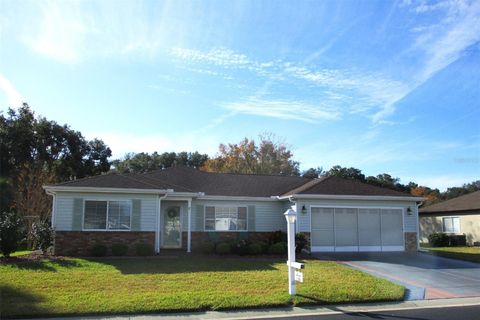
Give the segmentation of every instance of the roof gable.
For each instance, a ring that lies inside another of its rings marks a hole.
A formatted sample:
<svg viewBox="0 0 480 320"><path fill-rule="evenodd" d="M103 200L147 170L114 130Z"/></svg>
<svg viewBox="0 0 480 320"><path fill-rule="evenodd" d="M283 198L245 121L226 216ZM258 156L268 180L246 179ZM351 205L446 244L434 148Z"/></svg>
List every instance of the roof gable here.
<svg viewBox="0 0 480 320"><path fill-rule="evenodd" d="M423 213L446 212L459 211L480 210L480 190L472 193L461 196L448 200L420 209L419 213Z"/></svg>

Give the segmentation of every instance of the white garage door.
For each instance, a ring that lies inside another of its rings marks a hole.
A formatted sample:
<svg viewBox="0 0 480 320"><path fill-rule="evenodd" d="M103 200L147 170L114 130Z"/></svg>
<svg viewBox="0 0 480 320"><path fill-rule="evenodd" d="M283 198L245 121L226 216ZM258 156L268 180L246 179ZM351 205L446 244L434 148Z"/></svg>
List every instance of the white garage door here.
<svg viewBox="0 0 480 320"><path fill-rule="evenodd" d="M404 251L403 220L403 209L339 208L319 208L315 207L311 209L311 247L313 252L331 252L335 251L339 252L366 251Z"/></svg>

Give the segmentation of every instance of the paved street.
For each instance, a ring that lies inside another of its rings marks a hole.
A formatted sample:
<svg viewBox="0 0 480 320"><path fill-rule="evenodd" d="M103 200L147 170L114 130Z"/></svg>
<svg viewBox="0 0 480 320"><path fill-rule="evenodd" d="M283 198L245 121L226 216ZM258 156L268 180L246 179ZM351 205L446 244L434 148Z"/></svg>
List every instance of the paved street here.
<svg viewBox="0 0 480 320"><path fill-rule="evenodd" d="M407 290L406 300L411 300L456 298L480 296L480 264L434 256L427 254L418 252L416 253L337 253L319 254L315 255L320 259L327 260L335 260L346 265L405 286Z"/></svg>
<svg viewBox="0 0 480 320"><path fill-rule="evenodd" d="M299 319L303 320L324 319L340 320L373 319L378 319L393 320L397 319L408 320L457 320L455 319L464 320L478 320L480 317L480 306L465 306L461 307L450 307L436 308L416 309L391 311L369 312L359 312L336 314L332 314L309 316L298 316L283 318L281 319ZM262 320L271 319L280 319L278 318L261 318Z"/></svg>

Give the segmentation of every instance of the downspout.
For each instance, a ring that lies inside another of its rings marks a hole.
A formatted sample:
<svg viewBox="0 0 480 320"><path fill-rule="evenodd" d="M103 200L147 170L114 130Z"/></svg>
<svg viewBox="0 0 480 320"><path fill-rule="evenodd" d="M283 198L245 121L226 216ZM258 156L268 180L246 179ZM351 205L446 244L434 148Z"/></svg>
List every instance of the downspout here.
<svg viewBox="0 0 480 320"><path fill-rule="evenodd" d="M190 198L187 203L188 220L188 224L187 241L187 253L191 253L191 202L192 202Z"/></svg>
<svg viewBox="0 0 480 320"><path fill-rule="evenodd" d="M419 201L421 202L416 203L416 207L417 221L417 251L421 250L420 249L420 223L419 208L423 203L423 201Z"/></svg>
<svg viewBox="0 0 480 320"><path fill-rule="evenodd" d="M159 195L158 202L158 211L156 228L155 241L155 250L157 254L160 253L160 242L161 214L161 201L165 199L168 195L168 193L166 193L162 196Z"/></svg>
<svg viewBox="0 0 480 320"><path fill-rule="evenodd" d="M55 226L55 219L56 201L56 193L46 190L46 193L51 196L53 197L52 202L52 206L51 223L51 227L54 228Z"/></svg>

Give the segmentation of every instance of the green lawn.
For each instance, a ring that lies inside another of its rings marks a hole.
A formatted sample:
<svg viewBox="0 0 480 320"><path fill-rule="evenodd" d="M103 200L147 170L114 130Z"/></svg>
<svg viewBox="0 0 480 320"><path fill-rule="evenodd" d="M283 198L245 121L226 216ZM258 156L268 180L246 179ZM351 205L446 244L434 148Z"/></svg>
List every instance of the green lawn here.
<svg viewBox="0 0 480 320"><path fill-rule="evenodd" d="M432 254L449 258L459 259L474 262L480 263L480 247L430 247L426 248Z"/></svg>
<svg viewBox="0 0 480 320"><path fill-rule="evenodd" d="M24 250L22 251L17 251L11 254L10 256L13 257L24 255L28 254L32 252L31 250ZM3 257L3 255L4 254L0 253L0 257Z"/></svg>
<svg viewBox="0 0 480 320"><path fill-rule="evenodd" d="M306 304L322 304L352 302L402 300L405 291L403 287L332 262L307 260L305 270L305 283L298 285L298 295L292 299L287 293L287 270L285 260L261 258L257 259L242 258L186 257L121 258L105 258L93 260L80 259L48 260L0 266L1 313L3 317L57 316L66 315L148 313L170 311L214 310L226 309L282 306Z"/></svg>

